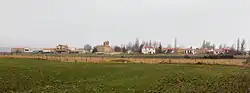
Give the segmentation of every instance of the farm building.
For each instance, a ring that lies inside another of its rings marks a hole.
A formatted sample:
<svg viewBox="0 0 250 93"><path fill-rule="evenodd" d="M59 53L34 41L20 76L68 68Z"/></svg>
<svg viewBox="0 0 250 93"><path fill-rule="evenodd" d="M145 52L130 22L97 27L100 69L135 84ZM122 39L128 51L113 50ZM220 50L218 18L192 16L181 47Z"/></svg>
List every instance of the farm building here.
<svg viewBox="0 0 250 93"><path fill-rule="evenodd" d="M54 53L56 49L57 48L43 48L42 51L44 53Z"/></svg>
<svg viewBox="0 0 250 93"><path fill-rule="evenodd" d="M11 52L14 53L24 53L24 48L11 48Z"/></svg>
<svg viewBox="0 0 250 93"><path fill-rule="evenodd" d="M74 47L70 47L69 50L70 53L79 53L78 49Z"/></svg>
<svg viewBox="0 0 250 93"><path fill-rule="evenodd" d="M196 49L187 48L189 49L185 49L184 52L186 54L194 54L192 55L196 54Z"/></svg>
<svg viewBox="0 0 250 93"><path fill-rule="evenodd" d="M39 53L43 52L43 49L41 48L33 48L33 53Z"/></svg>
<svg viewBox="0 0 250 93"><path fill-rule="evenodd" d="M217 54L223 54L228 53L230 49L223 48L221 49L211 49L207 51L208 53Z"/></svg>
<svg viewBox="0 0 250 93"><path fill-rule="evenodd" d="M26 48L28 47L24 48L22 47L20 48L11 48L11 52L14 53L32 53L36 51L36 49L34 48Z"/></svg>
<svg viewBox="0 0 250 93"><path fill-rule="evenodd" d="M67 52L68 53L70 49L69 48L67 44L65 45L58 44L56 47L56 50L55 51L59 53Z"/></svg>
<svg viewBox="0 0 250 93"><path fill-rule="evenodd" d="M109 44L109 41L107 41L102 44L104 45L99 45L94 47L97 49L97 52L101 52L106 53L113 52L113 50Z"/></svg>
<svg viewBox="0 0 250 93"><path fill-rule="evenodd" d="M144 46L141 51L142 51L143 54L155 54L156 53L156 49L154 47L150 46Z"/></svg>
<svg viewBox="0 0 250 93"><path fill-rule="evenodd" d="M89 53L90 51L83 50L85 49L83 48L77 48L76 51L81 54Z"/></svg>

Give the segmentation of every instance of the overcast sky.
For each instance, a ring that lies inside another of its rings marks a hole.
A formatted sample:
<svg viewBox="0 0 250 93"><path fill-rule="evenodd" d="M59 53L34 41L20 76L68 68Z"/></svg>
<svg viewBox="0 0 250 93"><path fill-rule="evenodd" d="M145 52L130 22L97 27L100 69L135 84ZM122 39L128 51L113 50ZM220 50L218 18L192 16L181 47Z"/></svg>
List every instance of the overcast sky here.
<svg viewBox="0 0 250 93"><path fill-rule="evenodd" d="M15 47L19 46L40 47L55 47L56 44L67 44L76 47L82 47L86 44L96 45L100 44L104 41L109 40L111 44L126 44L130 41L135 41L135 37L141 40L152 40L161 41L166 46L173 43L174 36L178 39L178 44L187 46L191 45L195 46L199 46L204 39L209 40L216 44L231 44L235 43L237 37L245 38L250 46L250 0L0 0L0 46L8 46Z"/></svg>

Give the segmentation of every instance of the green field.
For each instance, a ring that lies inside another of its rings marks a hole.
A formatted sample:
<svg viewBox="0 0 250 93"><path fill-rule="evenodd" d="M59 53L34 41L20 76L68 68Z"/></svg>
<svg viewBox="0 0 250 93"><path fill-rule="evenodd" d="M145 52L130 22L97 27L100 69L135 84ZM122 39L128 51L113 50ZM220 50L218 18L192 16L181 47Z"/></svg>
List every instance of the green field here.
<svg viewBox="0 0 250 93"><path fill-rule="evenodd" d="M250 92L250 70L247 68L229 66L211 65L201 65L179 64L132 64L110 63L102 63L96 64L92 63L65 63L53 61L40 60L24 59L0 59L0 89L1 93L184 93L182 92L191 93L199 93L203 92L211 93L220 92L245 93Z"/></svg>

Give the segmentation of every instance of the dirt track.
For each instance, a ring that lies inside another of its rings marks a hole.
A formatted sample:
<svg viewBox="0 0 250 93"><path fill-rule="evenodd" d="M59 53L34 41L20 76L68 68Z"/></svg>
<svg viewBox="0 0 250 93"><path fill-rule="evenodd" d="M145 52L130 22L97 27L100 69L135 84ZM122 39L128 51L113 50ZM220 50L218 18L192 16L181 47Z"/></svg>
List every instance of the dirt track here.
<svg viewBox="0 0 250 93"><path fill-rule="evenodd" d="M51 60L55 60L63 62L92 62L96 63L107 62L125 62L142 63L148 63L152 64L165 63L181 63L198 64L213 64L228 65L232 65L243 66L246 64L242 63L246 61L245 59L186 59L182 58L178 59L163 59L156 58L158 59L150 58L114 58L96 57L60 57L46 56L42 55L38 56L30 56L12 55L0 55L0 58L25 58L38 59Z"/></svg>

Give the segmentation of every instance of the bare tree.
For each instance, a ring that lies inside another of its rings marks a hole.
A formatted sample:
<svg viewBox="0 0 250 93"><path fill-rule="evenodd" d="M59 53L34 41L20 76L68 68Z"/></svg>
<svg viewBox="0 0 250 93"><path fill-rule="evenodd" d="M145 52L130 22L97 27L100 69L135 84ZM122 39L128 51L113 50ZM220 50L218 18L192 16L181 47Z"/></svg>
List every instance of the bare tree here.
<svg viewBox="0 0 250 93"><path fill-rule="evenodd" d="M174 46L176 52L177 46L177 38L174 38Z"/></svg>
<svg viewBox="0 0 250 93"><path fill-rule="evenodd" d="M152 43L150 39L149 44L149 46L152 46Z"/></svg>
<svg viewBox="0 0 250 93"><path fill-rule="evenodd" d="M145 46L149 46L149 43L147 42L146 41Z"/></svg>
<svg viewBox="0 0 250 93"><path fill-rule="evenodd" d="M131 42L129 42L126 46L126 50L132 50L132 48L133 46Z"/></svg>
<svg viewBox="0 0 250 93"><path fill-rule="evenodd" d="M157 43L158 42L154 41L152 46L156 48L157 47Z"/></svg>
<svg viewBox="0 0 250 93"><path fill-rule="evenodd" d="M118 46L115 46L114 49L115 52L122 52L122 48Z"/></svg>
<svg viewBox="0 0 250 93"><path fill-rule="evenodd" d="M94 46L92 53L98 52L97 48L95 47Z"/></svg>
<svg viewBox="0 0 250 93"><path fill-rule="evenodd" d="M142 50L145 45L143 42L140 46L140 51L139 49L140 53L142 53Z"/></svg>
<svg viewBox="0 0 250 93"><path fill-rule="evenodd" d="M245 48L245 44L246 42L244 38L241 43L241 52L244 52Z"/></svg>
<svg viewBox="0 0 250 93"><path fill-rule="evenodd" d="M167 48L172 48L171 44L169 44L168 43Z"/></svg>
<svg viewBox="0 0 250 93"><path fill-rule="evenodd" d="M209 48L209 49L213 48L213 45L211 45L211 42L203 40L202 48Z"/></svg>
<svg viewBox="0 0 250 93"><path fill-rule="evenodd" d="M212 46L212 49L215 49L216 47L216 45L214 43Z"/></svg>
<svg viewBox="0 0 250 93"><path fill-rule="evenodd" d="M238 37L237 42L237 54L239 52L240 48L240 39Z"/></svg>
<svg viewBox="0 0 250 93"><path fill-rule="evenodd" d="M144 41L143 40L141 44L146 45L146 42Z"/></svg>
<svg viewBox="0 0 250 93"><path fill-rule="evenodd" d="M207 49L208 48L211 49L212 47L211 42L207 41L205 45Z"/></svg>
<svg viewBox="0 0 250 93"><path fill-rule="evenodd" d="M222 49L223 47L223 45L221 43L219 46L219 49Z"/></svg>
<svg viewBox="0 0 250 93"><path fill-rule="evenodd" d="M202 48L206 48L206 41L204 40L203 39Z"/></svg>
<svg viewBox="0 0 250 93"><path fill-rule="evenodd" d="M158 48L159 48L159 53L162 53L162 46L161 41Z"/></svg>
<svg viewBox="0 0 250 93"><path fill-rule="evenodd" d="M92 46L88 44L87 44L85 45L84 46L84 50L90 52L92 48Z"/></svg>
<svg viewBox="0 0 250 93"><path fill-rule="evenodd" d="M235 50L235 44L233 44L230 49L231 50Z"/></svg>
<svg viewBox="0 0 250 93"><path fill-rule="evenodd" d="M140 44L139 39L137 37L135 43L132 47L132 51L135 52L139 52Z"/></svg>
<svg viewBox="0 0 250 93"><path fill-rule="evenodd" d="M122 47L122 52L125 53L127 52L127 50L125 46Z"/></svg>
<svg viewBox="0 0 250 93"><path fill-rule="evenodd" d="M227 45L225 44L224 43L223 48L227 48Z"/></svg>

